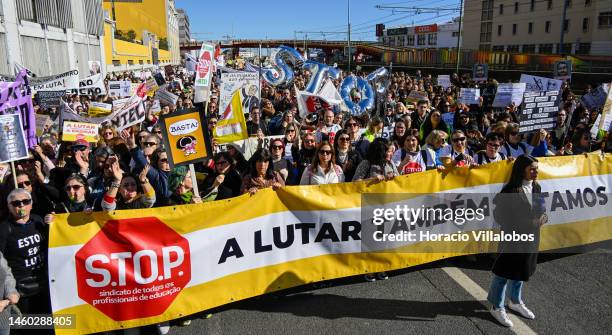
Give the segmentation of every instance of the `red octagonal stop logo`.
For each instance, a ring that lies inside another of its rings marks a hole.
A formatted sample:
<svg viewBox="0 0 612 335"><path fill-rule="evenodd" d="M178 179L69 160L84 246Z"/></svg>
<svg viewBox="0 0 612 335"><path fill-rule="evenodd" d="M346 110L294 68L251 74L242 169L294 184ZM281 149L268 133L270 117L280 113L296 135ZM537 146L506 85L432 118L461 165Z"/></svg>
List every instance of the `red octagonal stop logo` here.
<svg viewBox="0 0 612 335"><path fill-rule="evenodd" d="M124 219L108 221L100 231L76 253L76 264L78 293L79 297L114 320L121 321L160 315L165 311L191 279L190 251L188 241L155 217Z"/></svg>

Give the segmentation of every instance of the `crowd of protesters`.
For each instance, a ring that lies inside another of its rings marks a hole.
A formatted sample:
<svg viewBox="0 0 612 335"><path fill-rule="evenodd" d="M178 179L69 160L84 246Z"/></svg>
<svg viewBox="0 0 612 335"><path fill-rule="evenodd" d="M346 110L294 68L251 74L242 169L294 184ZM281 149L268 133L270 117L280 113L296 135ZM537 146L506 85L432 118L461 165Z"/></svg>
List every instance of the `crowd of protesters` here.
<svg viewBox="0 0 612 335"><path fill-rule="evenodd" d="M3 222L0 226L0 250L9 265L0 264L5 276L14 277L13 286L6 288L0 307L16 303L23 313L50 313L46 259L49 224L53 222L55 214L171 206L226 199L268 188L276 189L289 185L315 185L348 182L368 179L382 181L406 174L434 169L443 174L454 168L472 168L502 160L511 160L525 153L536 157L579 154L599 150L612 152L611 137L592 137L590 130L602 109L588 109L573 93L568 83L563 84L561 108L554 129L538 131L526 136L519 133L518 118L519 106L510 105L505 108L491 108L493 95L483 95L478 104L468 105L458 103L458 93L461 87L478 87L493 94L498 83L493 79L479 84L455 74L451 76L452 86L446 89L435 85L433 76L420 73L395 72L390 75L389 86L372 111L353 116L346 110L319 102L317 111L301 119L298 109L296 88L302 91L309 79L308 72L296 72L294 84L278 87L262 84L260 101L246 106L248 134L263 140L263 136L278 135L267 148L261 147L247 160L238 146L228 144L225 151L213 140L214 156L196 165L199 192L195 192L189 168L183 167L170 168L167 150L163 147L162 132L158 123L159 116L201 106L194 103L193 74L176 67L175 74L166 76L167 89L180 97L175 105L163 105L158 115L151 112L152 97L145 99L146 119L141 124L119 131L108 125L100 126L98 143L90 143L82 139L72 142L61 142L61 130L56 124L45 130L29 159L16 162L16 175L3 166L1 207ZM96 96L66 96L67 108L86 117L91 101L111 103L114 97ZM206 115L208 130L211 134L219 119L219 77L215 75ZM136 84L143 80L132 72L108 74L107 80L130 80ZM53 120L58 120L59 109L42 109L34 97L37 114L49 114ZM427 97L415 101L408 97L411 91L426 92ZM367 280L386 279L385 273L367 276ZM356 101L362 97L356 90L350 96ZM161 324L159 332L167 332L167 327ZM23 240L31 241L23 248Z"/></svg>

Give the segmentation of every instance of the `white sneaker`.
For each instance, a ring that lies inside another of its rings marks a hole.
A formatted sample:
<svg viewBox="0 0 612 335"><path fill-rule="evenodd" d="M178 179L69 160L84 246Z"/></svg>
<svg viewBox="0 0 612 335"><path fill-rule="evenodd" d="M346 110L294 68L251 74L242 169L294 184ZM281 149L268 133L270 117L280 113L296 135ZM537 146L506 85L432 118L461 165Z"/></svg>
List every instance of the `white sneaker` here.
<svg viewBox="0 0 612 335"><path fill-rule="evenodd" d="M508 327L512 327L513 325L512 321L509 319L505 309L503 308L496 308L492 307L490 311L491 315L501 324L504 326Z"/></svg>
<svg viewBox="0 0 612 335"><path fill-rule="evenodd" d="M179 325L182 327L189 326L191 324L191 320L189 319L185 320L182 320Z"/></svg>
<svg viewBox="0 0 612 335"><path fill-rule="evenodd" d="M512 311L517 312L517 313L525 318L530 319L535 319L535 316L533 312L527 308L523 302L516 304L510 301L508 302L508 306Z"/></svg>
<svg viewBox="0 0 612 335"><path fill-rule="evenodd" d="M169 333L170 329L170 326L169 322L163 322L165 323L161 323L157 324L157 330L160 335L164 335Z"/></svg>

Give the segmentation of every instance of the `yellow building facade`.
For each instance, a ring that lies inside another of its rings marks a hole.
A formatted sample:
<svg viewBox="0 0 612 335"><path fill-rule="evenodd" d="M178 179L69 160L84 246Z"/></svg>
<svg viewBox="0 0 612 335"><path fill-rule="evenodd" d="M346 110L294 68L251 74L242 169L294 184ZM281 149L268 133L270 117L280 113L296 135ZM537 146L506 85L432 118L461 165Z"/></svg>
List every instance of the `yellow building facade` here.
<svg viewBox="0 0 612 335"><path fill-rule="evenodd" d="M180 64L178 24L177 14L175 9L173 0L144 0L140 2L102 2L105 13L105 37L104 35L106 67L108 72L141 69L151 67L156 63L160 65Z"/></svg>

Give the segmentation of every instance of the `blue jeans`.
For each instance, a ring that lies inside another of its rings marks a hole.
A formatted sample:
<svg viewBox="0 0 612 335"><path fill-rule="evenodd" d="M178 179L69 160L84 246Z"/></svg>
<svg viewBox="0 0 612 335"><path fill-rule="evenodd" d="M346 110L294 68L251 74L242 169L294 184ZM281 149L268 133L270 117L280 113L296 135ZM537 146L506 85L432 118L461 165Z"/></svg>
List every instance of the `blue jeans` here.
<svg viewBox="0 0 612 335"><path fill-rule="evenodd" d="M504 303L506 292L506 287L509 286L509 294L510 298L513 303L522 303L521 292L524 281L517 281L511 280L501 277L494 275L488 294L487 299L495 308L504 308Z"/></svg>

